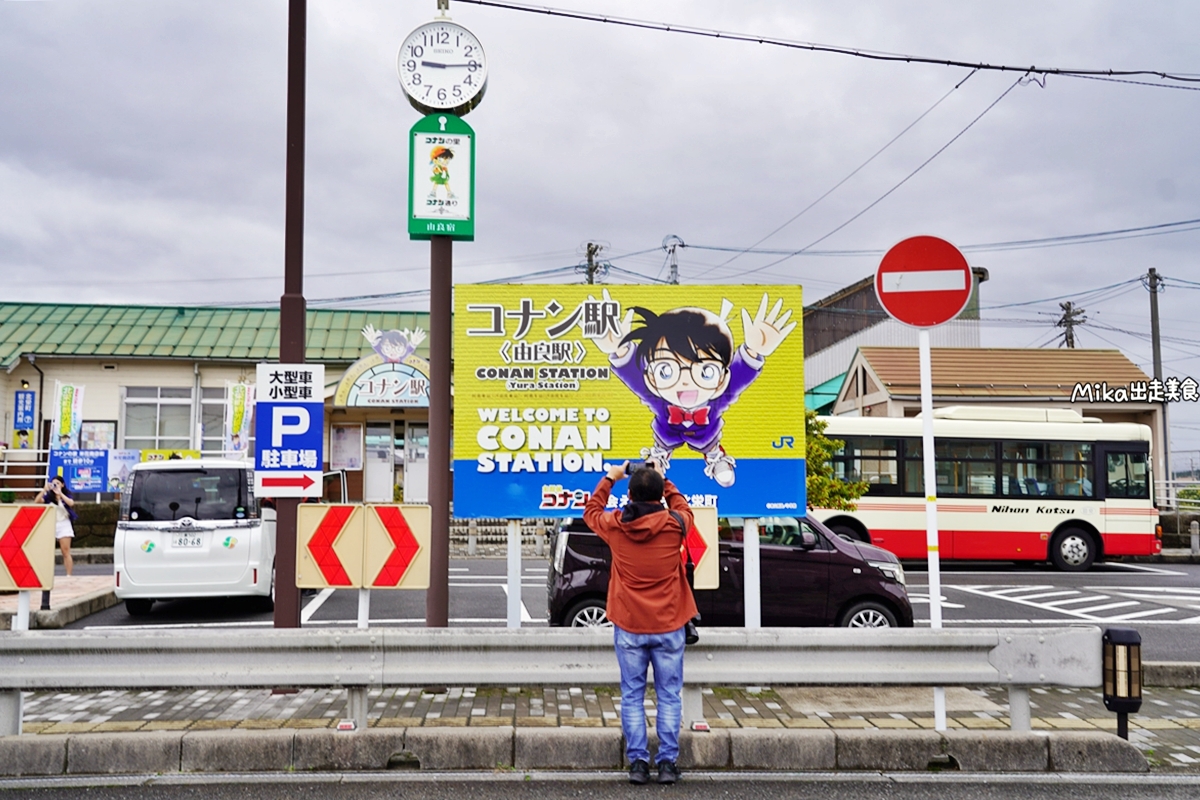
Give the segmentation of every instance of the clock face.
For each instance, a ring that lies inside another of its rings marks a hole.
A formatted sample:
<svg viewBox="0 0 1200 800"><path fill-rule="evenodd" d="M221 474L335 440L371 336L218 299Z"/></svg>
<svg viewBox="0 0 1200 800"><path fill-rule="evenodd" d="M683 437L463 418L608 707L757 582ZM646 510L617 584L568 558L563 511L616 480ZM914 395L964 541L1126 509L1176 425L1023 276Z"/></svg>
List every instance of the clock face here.
<svg viewBox="0 0 1200 800"><path fill-rule="evenodd" d="M411 103L422 113L449 112L460 114L470 110L481 100L486 86L487 64L483 48L473 33L455 23L439 19L416 28L407 38L400 49L397 66L400 82Z"/></svg>

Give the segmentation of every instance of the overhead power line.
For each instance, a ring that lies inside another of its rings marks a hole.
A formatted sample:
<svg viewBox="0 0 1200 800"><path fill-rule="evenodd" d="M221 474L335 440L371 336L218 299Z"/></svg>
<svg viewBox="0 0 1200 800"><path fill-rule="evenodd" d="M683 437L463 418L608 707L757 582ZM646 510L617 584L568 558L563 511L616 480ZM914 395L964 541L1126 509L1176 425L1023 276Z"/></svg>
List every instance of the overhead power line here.
<svg viewBox="0 0 1200 800"><path fill-rule="evenodd" d="M913 63L991 71L1010 72L1038 75L1056 75L1103 78L1146 76L1185 83L1200 83L1200 75L1171 73L1148 69L1088 69L995 64L887 52L785 39L766 35L735 32L635 19L500 0L457 0L460 2L503 9L668 33L742 42L841 55L884 62ZM1168 84L1147 84L1163 88L1185 88Z"/></svg>
<svg viewBox="0 0 1200 800"><path fill-rule="evenodd" d="M861 217L905 184L965 134L1014 89L1025 80L1025 75L1016 80L990 104L947 142L897 183L865 207L828 232L801 249L759 267L744 271L743 275L762 271L802 253L829 238Z"/></svg>

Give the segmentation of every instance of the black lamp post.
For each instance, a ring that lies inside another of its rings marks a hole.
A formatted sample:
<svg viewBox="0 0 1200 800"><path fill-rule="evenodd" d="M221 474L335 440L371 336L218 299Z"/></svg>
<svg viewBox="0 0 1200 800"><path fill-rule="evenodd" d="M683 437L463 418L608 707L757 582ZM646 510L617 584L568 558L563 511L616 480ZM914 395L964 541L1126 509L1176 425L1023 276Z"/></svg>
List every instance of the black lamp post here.
<svg viewBox="0 0 1200 800"><path fill-rule="evenodd" d="M1141 638L1138 631L1128 628L1108 628L1103 635L1103 701L1108 710L1117 713L1117 735L1128 740L1128 714L1138 712L1142 704Z"/></svg>

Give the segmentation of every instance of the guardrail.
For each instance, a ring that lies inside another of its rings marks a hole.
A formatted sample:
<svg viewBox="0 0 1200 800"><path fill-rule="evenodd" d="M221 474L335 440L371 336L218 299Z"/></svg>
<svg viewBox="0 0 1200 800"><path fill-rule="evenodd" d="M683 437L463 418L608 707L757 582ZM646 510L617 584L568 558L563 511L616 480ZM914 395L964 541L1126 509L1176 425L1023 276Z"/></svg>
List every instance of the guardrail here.
<svg viewBox="0 0 1200 800"><path fill-rule="evenodd" d="M368 688L393 685L548 686L614 685L620 682L609 630L457 628L443 629L201 631L52 631L13 632L0 636L0 735L20 733L23 690L332 687L350 690L350 717L366 728ZM1101 685L1101 630L1092 626L1054 628L940 630L748 629L703 629L701 642L685 652L684 720L702 719L700 687L727 685L815 685L1008 686L1012 729L1030 730L1029 687L1051 686L1087 688Z"/></svg>

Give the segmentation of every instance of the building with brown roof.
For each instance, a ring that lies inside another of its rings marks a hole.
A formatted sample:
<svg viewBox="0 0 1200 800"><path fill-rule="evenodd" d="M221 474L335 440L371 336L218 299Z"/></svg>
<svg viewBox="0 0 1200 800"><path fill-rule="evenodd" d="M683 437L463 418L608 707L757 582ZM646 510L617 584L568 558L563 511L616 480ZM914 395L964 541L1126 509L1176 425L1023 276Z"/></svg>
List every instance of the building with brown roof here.
<svg viewBox="0 0 1200 800"><path fill-rule="evenodd" d="M1165 476L1164 402L1155 399L1150 377L1118 350L986 348L933 348L931 353L933 403L935 407L971 405L1068 408L1103 421L1141 423L1151 427L1155 474ZM914 416L920 413L919 349L912 347L863 347L857 348L830 412L834 415L877 416Z"/></svg>

